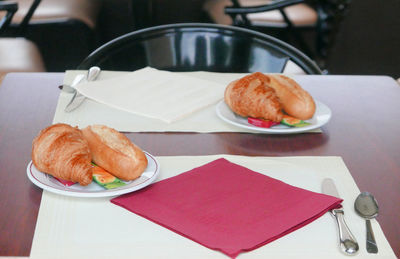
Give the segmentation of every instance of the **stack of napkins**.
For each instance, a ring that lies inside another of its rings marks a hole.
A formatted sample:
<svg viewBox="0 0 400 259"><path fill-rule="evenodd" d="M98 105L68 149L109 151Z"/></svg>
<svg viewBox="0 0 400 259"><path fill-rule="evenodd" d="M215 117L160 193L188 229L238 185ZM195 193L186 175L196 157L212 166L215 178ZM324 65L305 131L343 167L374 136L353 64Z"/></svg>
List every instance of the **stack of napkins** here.
<svg viewBox="0 0 400 259"><path fill-rule="evenodd" d="M198 79L180 74L155 69L148 67L120 76L109 79L95 81L79 84L75 86L79 93L89 98L112 107L139 115L157 119L170 123L185 117L199 110L216 103L222 99L226 85L219 84L208 80Z"/></svg>

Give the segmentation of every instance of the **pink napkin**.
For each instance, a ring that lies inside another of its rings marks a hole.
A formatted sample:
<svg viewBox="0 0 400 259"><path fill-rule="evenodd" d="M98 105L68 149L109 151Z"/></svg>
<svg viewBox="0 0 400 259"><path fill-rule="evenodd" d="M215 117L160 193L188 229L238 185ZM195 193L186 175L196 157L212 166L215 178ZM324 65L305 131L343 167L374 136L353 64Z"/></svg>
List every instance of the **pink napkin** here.
<svg viewBox="0 0 400 259"><path fill-rule="evenodd" d="M331 209L339 207L342 200L334 197L298 188L230 162L225 159L219 159L176 176L158 182L144 189L112 199L112 202L211 249L218 250L233 258L243 251L249 251L273 241L313 221Z"/></svg>

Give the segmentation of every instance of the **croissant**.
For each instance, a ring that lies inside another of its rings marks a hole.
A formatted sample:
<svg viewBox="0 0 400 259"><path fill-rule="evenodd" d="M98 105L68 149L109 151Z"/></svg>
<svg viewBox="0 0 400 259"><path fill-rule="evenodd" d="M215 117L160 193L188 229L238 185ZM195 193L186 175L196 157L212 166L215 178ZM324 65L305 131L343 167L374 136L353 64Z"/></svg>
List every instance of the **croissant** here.
<svg viewBox="0 0 400 259"><path fill-rule="evenodd" d="M33 140L32 149L32 162L39 171L49 174L61 179L79 183L80 185L85 186L91 183L92 177L91 155L87 141L83 137L82 132L77 128L71 127L70 125L59 123L48 127L40 131L37 137Z"/></svg>
<svg viewBox="0 0 400 259"><path fill-rule="evenodd" d="M283 116L282 107L274 89L269 86L271 79L267 76L259 72L251 74L230 83L225 90L224 99L227 105L237 114L241 116L248 117L260 118L277 122L281 121Z"/></svg>

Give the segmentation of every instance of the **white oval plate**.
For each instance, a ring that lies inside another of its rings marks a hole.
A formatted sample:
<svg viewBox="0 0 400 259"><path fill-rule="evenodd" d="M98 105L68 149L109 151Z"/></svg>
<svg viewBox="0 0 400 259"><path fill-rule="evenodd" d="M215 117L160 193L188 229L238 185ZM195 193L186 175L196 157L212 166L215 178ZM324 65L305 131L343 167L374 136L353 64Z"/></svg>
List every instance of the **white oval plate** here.
<svg viewBox="0 0 400 259"><path fill-rule="evenodd" d="M217 104L216 108L216 112L219 118L230 124L243 128L265 133L274 134L287 134L300 133L308 131L319 128L325 124L330 120L332 113L328 106L316 100L315 99L316 107L316 111L314 115L311 119L304 121L311 123L310 125L302 127L289 127L281 124L274 126L270 128L266 128L258 127L248 123L246 117L242 117L236 114L228 107L226 103L222 100Z"/></svg>
<svg viewBox="0 0 400 259"><path fill-rule="evenodd" d="M148 160L148 165L146 169L139 178L131 181L125 182L127 185L108 190L102 187L93 181L92 183L87 186L82 186L77 183L69 187L62 184L50 175L39 171L33 164L31 160L27 167L27 175L31 182L43 189L55 193L68 196L79 197L106 197L120 195L141 189L151 184L157 177L159 173L160 167L156 159L145 151L145 154Z"/></svg>

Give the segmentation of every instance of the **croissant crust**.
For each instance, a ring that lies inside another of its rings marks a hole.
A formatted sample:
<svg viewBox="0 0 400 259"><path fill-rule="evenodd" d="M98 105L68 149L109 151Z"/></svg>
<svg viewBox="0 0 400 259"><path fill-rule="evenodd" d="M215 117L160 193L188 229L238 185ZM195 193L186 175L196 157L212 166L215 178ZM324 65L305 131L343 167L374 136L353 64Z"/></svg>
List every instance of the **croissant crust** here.
<svg viewBox="0 0 400 259"><path fill-rule="evenodd" d="M225 91L224 98L227 105L236 113L241 116L259 118L280 122L282 120L283 114L280 101L276 94L275 90L269 86L271 79L267 76L259 72L256 72L233 82L228 85Z"/></svg>
<svg viewBox="0 0 400 259"><path fill-rule="evenodd" d="M87 141L83 137L82 132L78 129L66 124L59 123L48 127L40 131L37 137L33 140L32 151L32 159L33 163L38 170L42 172L47 173L61 179L77 182L81 185L85 186L91 183L92 177L91 155Z"/></svg>

